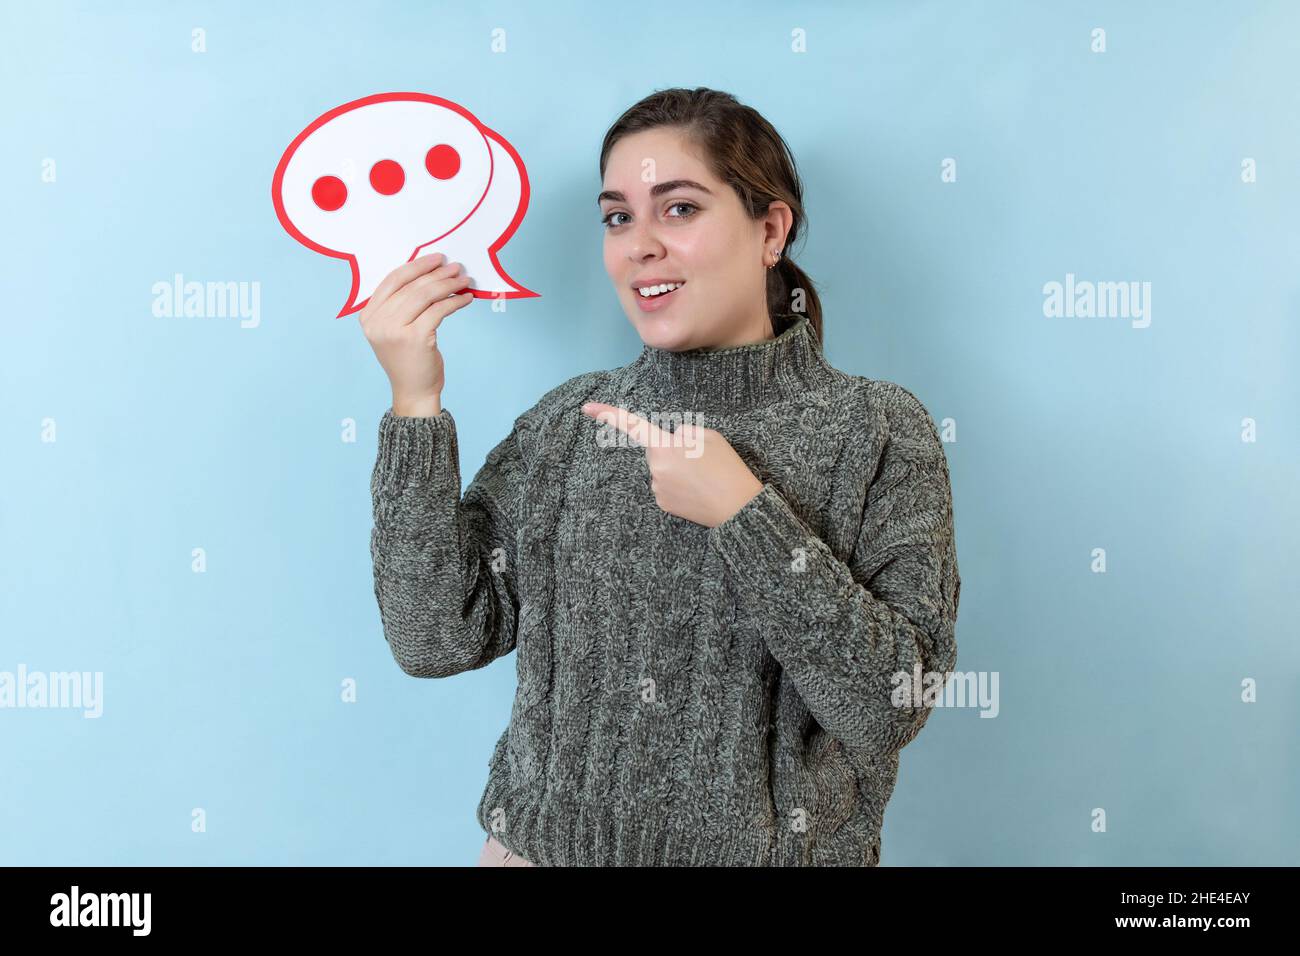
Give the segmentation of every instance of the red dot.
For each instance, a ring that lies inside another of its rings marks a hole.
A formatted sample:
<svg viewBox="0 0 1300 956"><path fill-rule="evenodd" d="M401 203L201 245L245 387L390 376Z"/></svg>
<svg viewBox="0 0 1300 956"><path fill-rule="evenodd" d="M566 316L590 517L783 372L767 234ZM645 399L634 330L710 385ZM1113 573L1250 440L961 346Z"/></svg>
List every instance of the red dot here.
<svg viewBox="0 0 1300 956"><path fill-rule="evenodd" d="M404 173L400 165L396 161L386 159L378 162L373 166L370 172L370 182L374 189L381 194L390 195L397 193L404 184Z"/></svg>
<svg viewBox="0 0 1300 956"><path fill-rule="evenodd" d="M426 168L431 175L442 180L450 179L458 172L461 163L459 155L455 148L446 144L441 144L432 148L427 152L425 162Z"/></svg>
<svg viewBox="0 0 1300 956"><path fill-rule="evenodd" d="M339 178L332 176L323 176L316 180L312 188L312 197L317 206L325 211L334 211L340 208L345 203L347 196L347 190L345 185Z"/></svg>

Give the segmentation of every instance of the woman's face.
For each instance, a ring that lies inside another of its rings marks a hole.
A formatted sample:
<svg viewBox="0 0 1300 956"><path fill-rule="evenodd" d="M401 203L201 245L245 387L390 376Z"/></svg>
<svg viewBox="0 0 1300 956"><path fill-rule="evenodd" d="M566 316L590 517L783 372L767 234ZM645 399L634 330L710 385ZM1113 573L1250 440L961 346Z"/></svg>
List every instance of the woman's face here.
<svg viewBox="0 0 1300 956"><path fill-rule="evenodd" d="M699 347L720 348L760 341L771 336L766 299L766 266L774 249L783 249L790 207L775 201L764 220L750 220L733 188L715 178L676 128L663 127L626 136L617 142L609 154L599 204L604 223L604 263L623 308L645 344L674 351ZM644 299L635 286L663 280L683 283L680 288L659 299Z"/></svg>

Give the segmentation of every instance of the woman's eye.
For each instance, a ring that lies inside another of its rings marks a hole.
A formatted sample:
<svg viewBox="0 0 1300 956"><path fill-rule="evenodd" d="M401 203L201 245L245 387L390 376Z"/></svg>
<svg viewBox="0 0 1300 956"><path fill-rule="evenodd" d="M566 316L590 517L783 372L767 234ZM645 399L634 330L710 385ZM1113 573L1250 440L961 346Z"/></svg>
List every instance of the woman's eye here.
<svg viewBox="0 0 1300 956"><path fill-rule="evenodd" d="M685 214L670 217L683 219L688 218L693 215L699 208L688 202L677 202L668 207L671 211L683 207L691 211ZM629 215L623 212L612 212L602 218L601 222L607 229L622 224L611 221L614 216Z"/></svg>

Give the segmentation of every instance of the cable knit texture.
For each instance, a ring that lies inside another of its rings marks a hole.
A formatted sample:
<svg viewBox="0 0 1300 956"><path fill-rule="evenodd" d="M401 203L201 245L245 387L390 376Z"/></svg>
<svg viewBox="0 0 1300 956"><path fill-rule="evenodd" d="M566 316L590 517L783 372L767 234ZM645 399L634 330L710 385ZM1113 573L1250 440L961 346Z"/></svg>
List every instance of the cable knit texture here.
<svg viewBox="0 0 1300 956"><path fill-rule="evenodd" d="M491 451L462 497L455 421L447 408L437 417L382 416L372 481L374 585L385 637L398 666L413 677L451 677L516 651L518 685L509 722L490 755L488 781L475 815L486 832L535 865L877 865L883 813L896 783L900 750L918 734L931 708L894 703L895 675L951 671L956 665L955 625L960 591L947 460L935 425L919 399L897 384L850 375L828 365L805 316L784 318L778 337L748 346L675 352L647 346L629 366L579 375L546 393ZM712 529L662 511L651 493L645 449L608 440L617 434L579 410L589 400L625 407L675 430L674 413L722 433L764 488L728 520Z"/></svg>

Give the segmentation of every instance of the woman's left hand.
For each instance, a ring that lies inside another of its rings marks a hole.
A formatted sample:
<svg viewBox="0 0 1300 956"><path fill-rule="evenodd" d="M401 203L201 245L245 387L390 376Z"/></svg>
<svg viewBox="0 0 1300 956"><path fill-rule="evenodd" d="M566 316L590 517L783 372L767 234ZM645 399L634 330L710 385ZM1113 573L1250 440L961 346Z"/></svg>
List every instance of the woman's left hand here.
<svg viewBox="0 0 1300 956"><path fill-rule="evenodd" d="M590 402L582 406L583 413L624 433L636 444L645 446L651 478L650 487L660 508L667 512L711 528L726 521L763 489L763 485L744 463L726 439L716 430L686 423L672 432L665 431L625 409L597 402Z"/></svg>

